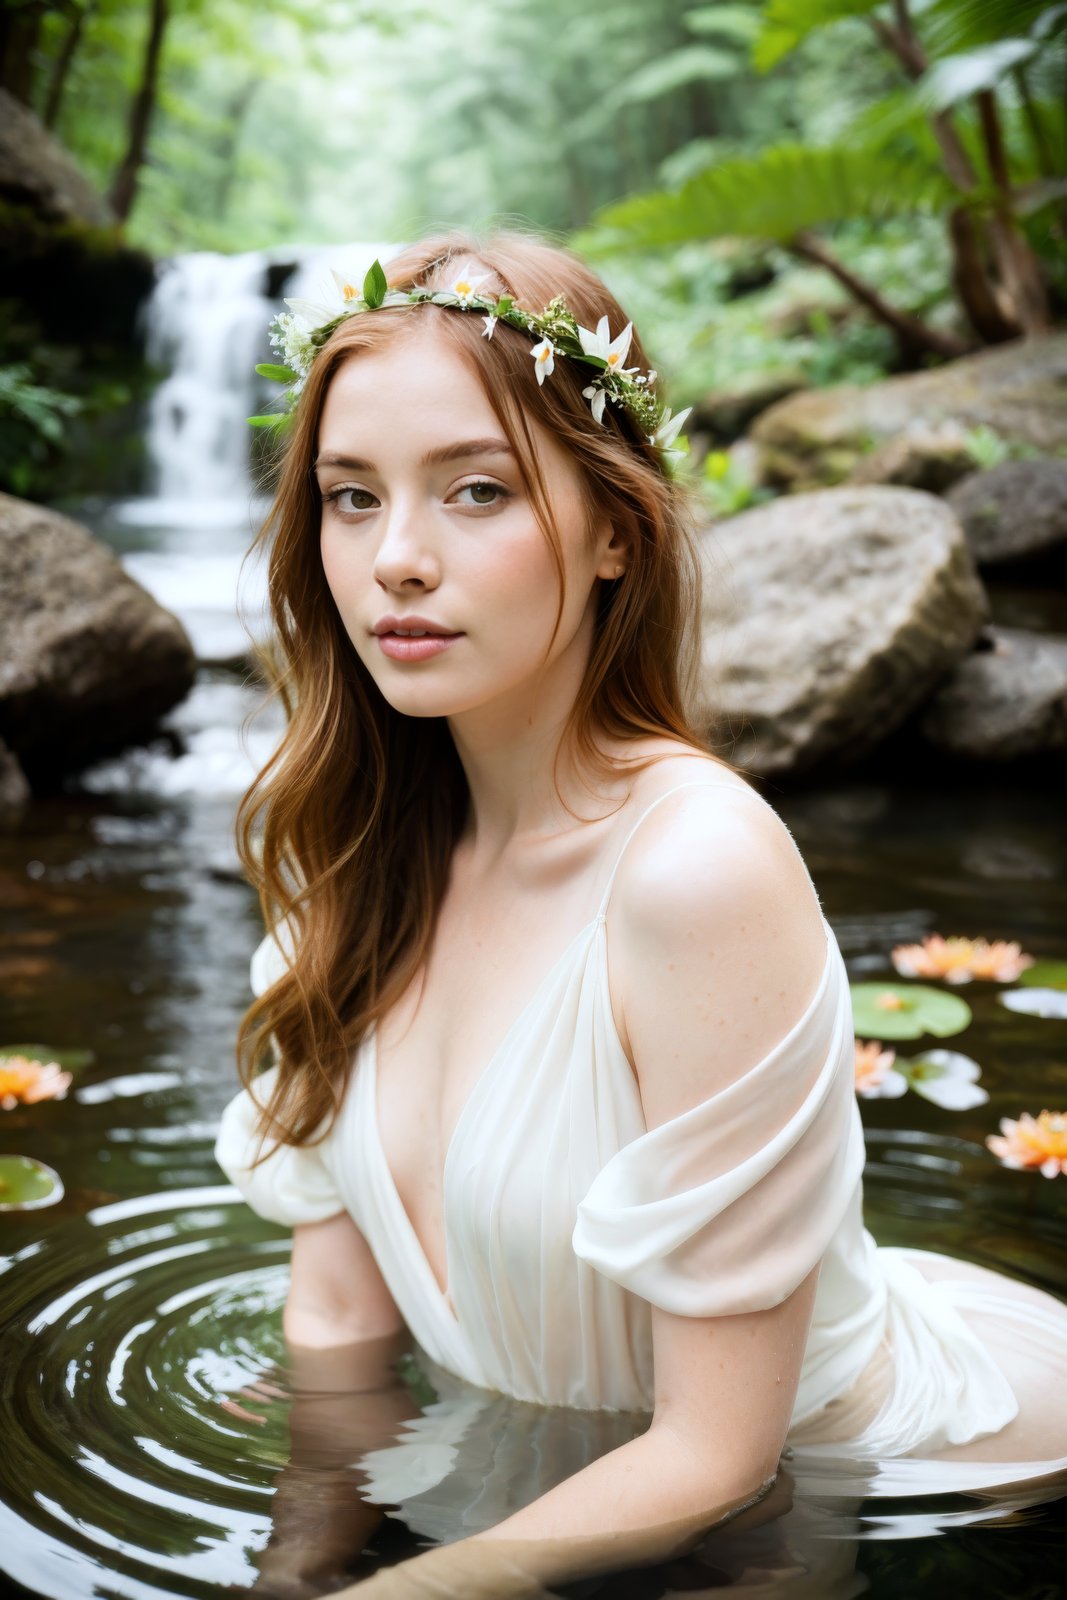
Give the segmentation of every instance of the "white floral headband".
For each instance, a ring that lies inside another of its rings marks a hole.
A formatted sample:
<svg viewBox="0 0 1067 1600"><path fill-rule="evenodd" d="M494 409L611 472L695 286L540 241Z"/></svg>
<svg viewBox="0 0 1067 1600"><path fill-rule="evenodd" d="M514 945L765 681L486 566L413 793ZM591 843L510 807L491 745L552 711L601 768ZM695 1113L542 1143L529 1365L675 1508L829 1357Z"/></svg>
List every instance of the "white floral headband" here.
<svg viewBox="0 0 1067 1600"><path fill-rule="evenodd" d="M338 273L332 272L340 297L340 304L328 305L295 298L285 300L290 310L277 316L270 325L270 345L283 356L286 365L259 364L256 373L287 385L290 409L301 391L316 356L336 327L350 316L384 307L427 302L484 313L484 335L491 338L498 320L539 338L530 351L539 385L553 372L556 354L576 359L596 369L597 375L583 391L595 422L602 424L607 402L622 406L632 416L651 445L661 450L666 459L682 457L685 449L671 449L692 407L675 415L654 396L655 370L643 374L624 365L632 337L632 322L611 340L607 316L601 317L595 332L578 325L561 296L554 297L539 316L517 308L510 296L482 297L474 291L490 274L472 275L468 262L448 290L390 290L380 262L376 259L365 276L361 294ZM248 418L252 426L276 427L288 421L289 411Z"/></svg>

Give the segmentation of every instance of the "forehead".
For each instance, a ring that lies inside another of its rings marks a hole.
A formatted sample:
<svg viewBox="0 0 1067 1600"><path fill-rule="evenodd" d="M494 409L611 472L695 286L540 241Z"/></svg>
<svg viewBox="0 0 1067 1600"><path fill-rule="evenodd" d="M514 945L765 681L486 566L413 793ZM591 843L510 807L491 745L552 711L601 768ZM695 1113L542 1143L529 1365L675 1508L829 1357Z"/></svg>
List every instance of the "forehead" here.
<svg viewBox="0 0 1067 1600"><path fill-rule="evenodd" d="M396 426L396 412L402 413L405 429L452 423L477 423L474 432L494 432L495 413L474 370L439 329L415 324L374 350L358 351L346 358L333 376L323 405L322 422L323 435L335 426L346 428L357 422L361 428L381 429Z"/></svg>

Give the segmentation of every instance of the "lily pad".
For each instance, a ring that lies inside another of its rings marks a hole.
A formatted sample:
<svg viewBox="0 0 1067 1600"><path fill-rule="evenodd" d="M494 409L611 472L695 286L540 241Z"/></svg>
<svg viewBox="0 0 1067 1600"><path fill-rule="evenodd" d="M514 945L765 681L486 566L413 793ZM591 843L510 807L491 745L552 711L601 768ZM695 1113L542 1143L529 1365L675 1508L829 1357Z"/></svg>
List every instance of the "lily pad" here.
<svg viewBox="0 0 1067 1600"><path fill-rule="evenodd" d="M1044 1018L1067 1020L1067 992L1056 988L1020 988L1000 992L997 997L1000 1003L1013 1012Z"/></svg>
<svg viewBox="0 0 1067 1600"><path fill-rule="evenodd" d="M1067 961L1039 960L1020 974L1017 981L1021 986L1032 987L1046 987L1052 989L1067 991Z"/></svg>
<svg viewBox="0 0 1067 1600"><path fill-rule="evenodd" d="M78 1070L94 1063L96 1059L95 1053L89 1049L55 1050L46 1044L32 1043L30 1044L11 1044L0 1046L0 1061L12 1056L21 1056L33 1061L44 1063L53 1061L68 1071Z"/></svg>
<svg viewBox="0 0 1067 1600"><path fill-rule="evenodd" d="M34 1209L54 1204L63 1198L64 1186L58 1173L46 1164L29 1157L17 1155L0 1155L0 1211Z"/></svg>
<svg viewBox="0 0 1067 1600"><path fill-rule="evenodd" d="M923 984L866 982L850 984L855 1034L865 1039L914 1039L926 1033L946 1037L963 1031L972 1021L971 1008L958 996Z"/></svg>

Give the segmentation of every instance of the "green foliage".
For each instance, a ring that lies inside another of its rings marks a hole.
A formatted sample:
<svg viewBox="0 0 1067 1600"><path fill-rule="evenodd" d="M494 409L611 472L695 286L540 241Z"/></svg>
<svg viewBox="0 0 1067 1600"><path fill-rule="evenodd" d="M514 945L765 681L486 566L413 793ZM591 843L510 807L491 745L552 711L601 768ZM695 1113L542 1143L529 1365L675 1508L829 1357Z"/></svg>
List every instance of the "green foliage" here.
<svg viewBox="0 0 1067 1600"><path fill-rule="evenodd" d="M764 9L763 23L754 45L754 60L760 71L768 71L790 53L811 33L831 23L859 16L866 16L877 9L882 0L770 0Z"/></svg>
<svg viewBox="0 0 1067 1600"><path fill-rule="evenodd" d="M587 249L612 250L623 244L645 248L696 239L739 235L785 242L800 232L832 222L861 217L875 219L936 208L945 203L950 188L938 170L915 158L845 146L813 149L796 144L781 144L753 156L725 161L691 178L677 193L651 192L606 208L593 219L601 234L583 241Z"/></svg>
<svg viewBox="0 0 1067 1600"><path fill-rule="evenodd" d="M0 368L0 486L6 486L15 494L24 496L32 492L37 474L64 440L64 420L80 412L84 403L76 397L34 382L31 365L20 363Z"/></svg>
<svg viewBox="0 0 1067 1600"><path fill-rule="evenodd" d="M709 451L704 461L700 488L705 501L714 516L724 518L734 515L770 498L770 492L755 485L736 457L725 451Z"/></svg>

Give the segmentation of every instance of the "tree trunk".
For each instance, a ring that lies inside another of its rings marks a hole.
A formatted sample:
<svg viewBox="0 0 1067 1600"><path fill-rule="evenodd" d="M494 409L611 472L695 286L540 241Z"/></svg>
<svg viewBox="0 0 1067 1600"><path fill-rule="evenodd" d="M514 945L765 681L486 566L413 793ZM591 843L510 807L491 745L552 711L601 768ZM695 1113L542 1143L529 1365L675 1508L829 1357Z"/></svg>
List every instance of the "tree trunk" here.
<svg viewBox="0 0 1067 1600"><path fill-rule="evenodd" d="M983 90L977 96L984 144L994 185L995 211L993 238L1000 268L1001 279L1010 298L1015 318L1022 333L1033 334L1046 331L1049 323L1048 302L1039 266L1025 238L1019 230L1012 203L1010 178L997 105L992 90Z"/></svg>
<svg viewBox="0 0 1067 1600"><path fill-rule="evenodd" d="M15 7L0 5L0 88L6 89L15 99L32 108L33 98L34 56L46 7L42 0L30 0L30 3Z"/></svg>
<svg viewBox="0 0 1067 1600"><path fill-rule="evenodd" d="M61 51L54 64L43 114L44 125L50 129L55 127L72 63L82 37L85 24L95 7L95 0L86 0L86 4L78 6L75 11Z"/></svg>
<svg viewBox="0 0 1067 1600"><path fill-rule="evenodd" d="M954 358L967 353L969 347L957 336L932 327L910 313L898 309L887 302L877 289L854 274L816 235L804 230L794 235L786 242L789 249L802 258L822 267L831 273L853 297L894 333L904 361L909 365L923 355L934 354L944 358Z"/></svg>
<svg viewBox="0 0 1067 1600"><path fill-rule="evenodd" d="M109 198L119 222L127 221L135 199L140 171L146 156L148 134L157 94L160 57L169 14L169 0L152 0L151 19L140 84L131 112L126 152L115 174Z"/></svg>

